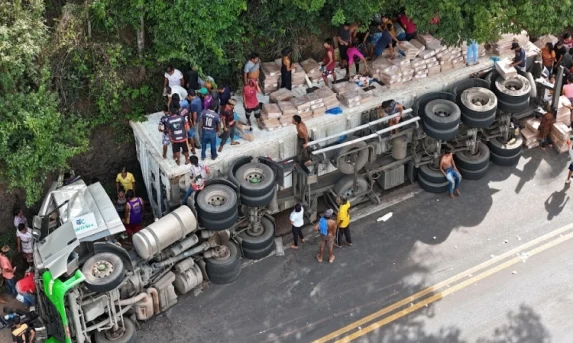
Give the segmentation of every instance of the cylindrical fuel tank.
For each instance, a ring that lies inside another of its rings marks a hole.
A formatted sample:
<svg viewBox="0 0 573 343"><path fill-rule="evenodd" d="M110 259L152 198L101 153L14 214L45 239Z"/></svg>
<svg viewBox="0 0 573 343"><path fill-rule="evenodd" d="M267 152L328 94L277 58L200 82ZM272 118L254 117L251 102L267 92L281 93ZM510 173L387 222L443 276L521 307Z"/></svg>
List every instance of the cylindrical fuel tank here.
<svg viewBox="0 0 573 343"><path fill-rule="evenodd" d="M392 157L397 160L399 160L404 159L407 155L407 147L408 141L407 137L403 136L399 136L401 137L394 138L392 141Z"/></svg>
<svg viewBox="0 0 573 343"><path fill-rule="evenodd" d="M197 229L197 221L191 209L186 206L181 206L175 210L135 234L132 239L134 247L141 258L147 260L151 259L155 255L172 244L183 238Z"/></svg>

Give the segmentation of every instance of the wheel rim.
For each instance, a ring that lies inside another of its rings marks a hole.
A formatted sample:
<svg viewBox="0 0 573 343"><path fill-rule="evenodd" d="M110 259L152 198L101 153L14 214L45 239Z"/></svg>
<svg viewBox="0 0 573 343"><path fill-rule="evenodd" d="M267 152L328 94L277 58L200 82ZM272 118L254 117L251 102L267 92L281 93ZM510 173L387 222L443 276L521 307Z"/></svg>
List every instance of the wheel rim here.
<svg viewBox="0 0 573 343"><path fill-rule="evenodd" d="M523 83L517 80L511 79L507 80L503 83L503 84L505 88L511 91L518 91L525 87L524 86Z"/></svg>
<svg viewBox="0 0 573 343"><path fill-rule="evenodd" d="M108 277L113 273L114 269L114 267L112 263L106 260L97 260L92 267L91 271L93 276L99 279Z"/></svg>
<svg viewBox="0 0 573 343"><path fill-rule="evenodd" d="M225 260L229 258L231 254L231 252L229 248L225 245L221 246L220 246L216 248L217 253L213 258L217 260Z"/></svg>
<svg viewBox="0 0 573 343"><path fill-rule="evenodd" d="M347 164L354 165L358 159L359 154L357 151L357 149L351 149L343 158L344 162Z"/></svg>
<svg viewBox="0 0 573 343"><path fill-rule="evenodd" d="M252 237L256 237L260 236L264 233L264 229L262 224L260 223L255 223L247 228L246 231L247 235Z"/></svg>
<svg viewBox="0 0 573 343"><path fill-rule="evenodd" d="M228 199L226 193L222 192L211 192L207 197L206 202L211 206L216 207L220 207L227 203Z"/></svg>
<svg viewBox="0 0 573 343"><path fill-rule="evenodd" d="M105 335L106 339L111 340L109 341L114 341L118 340L124 336L126 331L124 327L122 326L118 326L120 327L116 330L110 330L106 331Z"/></svg>
<svg viewBox="0 0 573 343"><path fill-rule="evenodd" d="M264 178L264 173L261 169L257 168L252 168L247 170L244 176L245 180L247 183L252 184L259 184L264 181L265 177Z"/></svg>

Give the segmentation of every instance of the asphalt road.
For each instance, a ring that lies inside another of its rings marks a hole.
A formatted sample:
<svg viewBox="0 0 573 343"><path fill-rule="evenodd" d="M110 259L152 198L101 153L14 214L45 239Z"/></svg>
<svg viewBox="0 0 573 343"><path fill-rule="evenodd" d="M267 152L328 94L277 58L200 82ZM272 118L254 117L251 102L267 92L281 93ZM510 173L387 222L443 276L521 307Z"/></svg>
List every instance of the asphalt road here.
<svg viewBox="0 0 573 343"><path fill-rule="evenodd" d="M553 151L536 150L526 152L517 167L499 167L491 164L487 177L478 181L462 181L462 197L452 200L446 196L421 192L412 198L352 223L354 246L335 250L336 260L333 264L316 262L317 242L312 240L297 251L288 248L284 257L270 257L244 268L237 282L227 285L211 285L196 297L189 295L180 298L178 304L163 314L141 325L137 343L183 342L312 342L348 326L353 328L323 341L332 342L350 337L359 342L500 342L536 343L573 341L573 325L569 319L572 299L568 292L573 284L571 240L565 241L567 230L553 236L551 240L562 240L533 255L532 250L550 241L539 241L537 246L519 248L573 222L573 204L569 201L571 190L563 184L568 162L566 154L559 156ZM409 297L441 283L422 298L410 301ZM384 223L376 222L377 217L393 211L392 219ZM397 307L381 316L371 316L390 306ZM485 263L491 265L470 273L465 271ZM515 257L520 261L500 269ZM371 319L355 325L358 321L370 315Z"/></svg>

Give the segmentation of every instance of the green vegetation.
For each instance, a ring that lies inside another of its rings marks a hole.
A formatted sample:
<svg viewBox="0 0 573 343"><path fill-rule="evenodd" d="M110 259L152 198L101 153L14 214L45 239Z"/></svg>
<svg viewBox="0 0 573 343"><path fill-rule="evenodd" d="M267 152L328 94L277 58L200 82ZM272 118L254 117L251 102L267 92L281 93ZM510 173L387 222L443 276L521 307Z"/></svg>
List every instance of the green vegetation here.
<svg viewBox="0 0 573 343"><path fill-rule="evenodd" d="M160 92L164 67L170 62L184 71L194 64L203 75L209 74L219 82L237 87L240 82L240 69L248 52L257 51L264 60L277 58L281 49L288 45L293 47L295 59L320 54L322 38L334 33L332 26L354 21L368 23L376 12L394 13L403 5L407 13L417 24L420 32L434 31L450 45L472 37L481 42L495 39L499 33L526 29L533 35L558 32L571 24L572 19L567 14L572 0L557 3L548 1L449 0L437 1L415 0L404 1L372 0L340 1L336 0L177 0L86 0L82 1L14 0L0 2L0 156L0 177L10 188L25 188L28 205L40 199L43 183L51 173L62 171L70 158L88 149L88 137L102 125L111 125L126 131L128 120L139 120L144 113L159 109L162 100ZM431 25L430 20L438 14L440 18L440 25Z"/></svg>

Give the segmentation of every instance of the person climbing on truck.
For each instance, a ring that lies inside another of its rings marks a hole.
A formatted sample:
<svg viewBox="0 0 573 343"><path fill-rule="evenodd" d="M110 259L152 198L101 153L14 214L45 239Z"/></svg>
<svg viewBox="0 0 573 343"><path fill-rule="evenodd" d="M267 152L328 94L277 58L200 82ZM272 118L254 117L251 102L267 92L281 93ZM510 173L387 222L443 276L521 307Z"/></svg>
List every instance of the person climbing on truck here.
<svg viewBox="0 0 573 343"><path fill-rule="evenodd" d="M128 172L127 171L125 166L121 168L120 173L117 174L116 179L116 190L118 194L120 190L122 187L124 191L135 190L135 179L132 173Z"/></svg>
<svg viewBox="0 0 573 343"><path fill-rule="evenodd" d="M350 203L345 195L337 197L337 202L339 206L337 217L337 247L342 247L342 237L345 236L346 242L349 246L352 246L352 242L350 230L350 213L349 211L350 207Z"/></svg>
<svg viewBox="0 0 573 343"><path fill-rule="evenodd" d="M174 159L177 165L180 165L180 154L182 151L185 158L185 164L189 164L189 154L188 135L189 125L185 116L181 115L179 111L179 104L172 104L170 111L171 114L167 120L170 139L174 156Z"/></svg>
<svg viewBox="0 0 573 343"><path fill-rule="evenodd" d="M160 119L160 121L158 127L158 131L162 133L162 155L163 159L167 159L167 151L170 144L169 134L168 133L167 122L170 115L169 110L167 105L164 105L162 112L163 112L163 116Z"/></svg>
<svg viewBox="0 0 573 343"><path fill-rule="evenodd" d="M141 230L142 221L143 217L144 203L143 199L135 196L133 190L128 190L126 195L127 199L124 218L123 220L125 225L127 233L130 239L133 235Z"/></svg>
<svg viewBox="0 0 573 343"><path fill-rule="evenodd" d="M383 118L387 115L392 115L397 113L401 114L395 118L388 121L388 125L391 126L398 124L402 118L404 109L404 106L392 99L383 102L382 104L377 107L378 109L379 118ZM392 133L396 133L400 130L396 129Z"/></svg>
<svg viewBox="0 0 573 343"><path fill-rule="evenodd" d="M204 182L208 174L210 174L210 169L203 162L199 161L198 156L190 156L190 185L182 201L182 204L187 204L189 198L193 192L198 191L204 188Z"/></svg>
<svg viewBox="0 0 573 343"><path fill-rule="evenodd" d="M526 53L524 49L520 47L519 43L515 42L513 42L511 46L511 50L513 50L515 54L511 64L510 63L509 67L514 67L519 70L523 72L527 71L526 70Z"/></svg>
<svg viewBox="0 0 573 343"><path fill-rule="evenodd" d="M242 95L244 110L248 125L252 126L250 118L251 114L254 114L259 129L263 131L263 124L261 116L261 107L259 101L257 97L257 87L254 80L249 79L247 84L243 88Z"/></svg>
<svg viewBox="0 0 573 343"><path fill-rule="evenodd" d="M308 166L312 163L308 149L308 141L309 143L308 131L306 125L302 122L302 118L298 115L293 115L292 123L296 126L297 132L297 143L298 148L297 153L297 157L300 163Z"/></svg>
<svg viewBox="0 0 573 343"><path fill-rule="evenodd" d="M319 253L317 256L318 263L322 263L323 259L324 249L327 245L329 256L329 263L332 263L335 259L333 251L334 243L336 236L336 230L337 226L336 221L332 220L333 210L328 208L319 220L314 229L320 233L320 240Z"/></svg>
<svg viewBox="0 0 573 343"><path fill-rule="evenodd" d="M455 164L451 147L446 147L445 152L440 161L440 170L449 182L449 196L453 199L456 195L460 196L461 194L459 188L461 180L461 176Z"/></svg>
<svg viewBox="0 0 573 343"><path fill-rule="evenodd" d="M254 52L250 54L249 58L244 67L243 74L243 82L245 86L252 80L256 86L257 89L260 93L261 91L259 87L260 67L260 59L258 54Z"/></svg>

